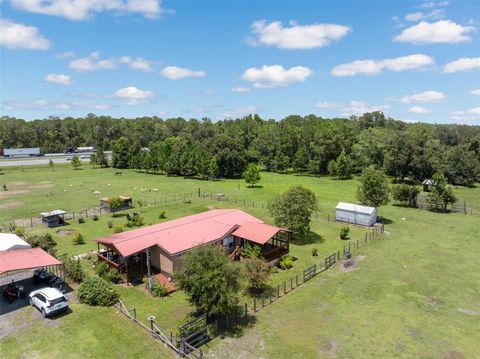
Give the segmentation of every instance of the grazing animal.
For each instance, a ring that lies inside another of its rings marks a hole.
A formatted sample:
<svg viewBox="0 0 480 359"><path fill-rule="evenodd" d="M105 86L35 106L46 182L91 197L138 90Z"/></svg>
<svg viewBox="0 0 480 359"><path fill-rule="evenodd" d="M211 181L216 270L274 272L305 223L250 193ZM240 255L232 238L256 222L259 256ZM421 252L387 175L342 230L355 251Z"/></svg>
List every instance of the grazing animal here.
<svg viewBox="0 0 480 359"><path fill-rule="evenodd" d="M73 185L71 184L68 186L73 187Z"/></svg>
<svg viewBox="0 0 480 359"><path fill-rule="evenodd" d="M154 192L158 192L158 189L156 188L153 189Z"/></svg>
<svg viewBox="0 0 480 359"><path fill-rule="evenodd" d="M120 171L116 172L115 171L115 176L120 175L122 175L122 172Z"/></svg>
<svg viewBox="0 0 480 359"><path fill-rule="evenodd" d="M109 187L112 185L110 183L106 185Z"/></svg>
<svg viewBox="0 0 480 359"><path fill-rule="evenodd" d="M64 192L67 192L67 189L64 189Z"/></svg>
<svg viewBox="0 0 480 359"><path fill-rule="evenodd" d="M98 195L102 194L98 191L94 191L94 193L93 191L94 195Z"/></svg>

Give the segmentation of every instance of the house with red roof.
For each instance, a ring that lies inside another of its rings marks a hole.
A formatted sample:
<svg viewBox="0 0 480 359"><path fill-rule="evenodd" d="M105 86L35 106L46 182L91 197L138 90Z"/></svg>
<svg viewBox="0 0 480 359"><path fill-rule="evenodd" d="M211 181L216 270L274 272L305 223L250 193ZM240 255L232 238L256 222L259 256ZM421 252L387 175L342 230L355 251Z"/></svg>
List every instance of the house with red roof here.
<svg viewBox="0 0 480 359"><path fill-rule="evenodd" d="M231 258L246 244L261 246L263 256L268 263L273 263L289 251L289 243L293 233L287 229L276 227L265 223L261 220L239 209L216 209L165 222L124 232L114 234L97 239L99 260L104 261L125 273L139 272L145 274L151 270L164 275L169 278L183 266L182 257L194 248L204 245L220 245L224 247L227 254L233 254Z"/></svg>

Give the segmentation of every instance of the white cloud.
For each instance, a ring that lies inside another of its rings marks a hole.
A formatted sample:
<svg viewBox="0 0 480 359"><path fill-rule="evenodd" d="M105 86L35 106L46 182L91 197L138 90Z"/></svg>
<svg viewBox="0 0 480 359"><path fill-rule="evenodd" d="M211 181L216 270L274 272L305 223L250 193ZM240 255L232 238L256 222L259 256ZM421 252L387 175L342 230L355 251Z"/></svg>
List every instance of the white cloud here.
<svg viewBox="0 0 480 359"><path fill-rule="evenodd" d="M480 89L475 89L469 92L471 95L480 96Z"/></svg>
<svg viewBox="0 0 480 359"><path fill-rule="evenodd" d="M450 116L453 120L461 122L473 122L480 121L480 107L476 107L465 111L456 111L450 112Z"/></svg>
<svg viewBox="0 0 480 359"><path fill-rule="evenodd" d="M254 87L259 88L269 88L286 86L292 83L299 82L304 82L306 78L312 75L313 71L307 67L299 66L291 67L289 70L280 65L265 65L260 68L255 68L255 67L247 69L243 74L241 78L246 81L252 82Z"/></svg>
<svg viewBox="0 0 480 359"><path fill-rule="evenodd" d="M167 78L171 80L178 80L190 77L203 77L206 75L205 71L196 71L185 68L183 68L175 66L167 66L161 70L160 74L162 77Z"/></svg>
<svg viewBox="0 0 480 359"><path fill-rule="evenodd" d="M467 34L474 32L475 28L471 26L462 26L450 20L441 20L439 21L430 23L430 22L423 21L418 24L405 29L393 39L396 41L403 42L407 42L415 44L457 43L470 41L472 38Z"/></svg>
<svg viewBox="0 0 480 359"><path fill-rule="evenodd" d="M251 114L254 114L258 112L257 108L253 106L245 106L247 107L242 107L234 108L227 110L220 115L220 117L225 118L241 118L247 116Z"/></svg>
<svg viewBox="0 0 480 359"><path fill-rule="evenodd" d="M49 110L60 110L64 111L75 110L100 110L102 111L110 109L110 105L102 103L80 102L50 102L46 100L40 99L41 100L25 101L10 101L2 103L2 108L9 111L20 110L40 110L44 111Z"/></svg>
<svg viewBox="0 0 480 359"><path fill-rule="evenodd" d="M443 68L443 72L446 73L451 73L465 71L479 70L480 68L480 57L476 57L478 58L461 58L457 60L447 63Z"/></svg>
<svg viewBox="0 0 480 359"><path fill-rule="evenodd" d="M381 73L383 69L385 69L397 72L407 70L424 68L434 64L434 59L424 54L415 54L401 57L379 60L358 60L348 63L335 66L331 71L331 74L335 76L353 76L359 74L372 75L376 75Z"/></svg>
<svg viewBox="0 0 480 359"><path fill-rule="evenodd" d="M439 19L444 17L445 15L445 10L443 9L435 9L427 13L421 12L422 11L407 14L404 18L406 21L415 22L422 20L433 19Z"/></svg>
<svg viewBox="0 0 480 359"><path fill-rule="evenodd" d="M323 102L319 102L315 104L316 109L317 108L324 109L334 109L338 108L342 106L340 103L334 102L330 102L327 101Z"/></svg>
<svg viewBox="0 0 480 359"><path fill-rule="evenodd" d="M367 112L381 111L382 112L390 108L389 107L388 105L382 105L374 106L376 105L371 106L361 101L351 101L348 105L342 106L340 109L341 114L345 116L354 115L361 115Z"/></svg>
<svg viewBox="0 0 480 359"><path fill-rule="evenodd" d="M7 101L2 103L2 108L5 110L20 110L18 109L27 110L43 110L48 108L48 101L44 100L34 100L30 101Z"/></svg>
<svg viewBox="0 0 480 359"><path fill-rule="evenodd" d="M251 27L253 35L246 40L252 45L274 46L283 49L309 49L327 46L333 41L337 41L343 38L351 30L350 27L336 24L323 24L301 25L294 22L290 22L291 27L283 27L281 22L277 21L268 23L265 19L252 23Z"/></svg>
<svg viewBox="0 0 480 359"><path fill-rule="evenodd" d="M0 44L10 49L48 50L51 46L50 41L40 34L37 27L20 24L7 19L0 19Z"/></svg>
<svg viewBox="0 0 480 359"><path fill-rule="evenodd" d="M427 2L420 5L421 8L429 8L440 7L444 7L449 5L449 1L429 1L431 2Z"/></svg>
<svg viewBox="0 0 480 359"><path fill-rule="evenodd" d="M74 83L69 75L61 74L49 74L45 76L44 80L48 82L64 85L71 85Z"/></svg>
<svg viewBox="0 0 480 359"><path fill-rule="evenodd" d="M73 58L77 55L72 51L68 51L66 52L65 52L57 54L57 56L58 58L63 59Z"/></svg>
<svg viewBox="0 0 480 359"><path fill-rule="evenodd" d="M153 91L145 90L141 90L133 86L130 86L119 89L113 96L123 100L124 100L126 104L130 105L134 105L146 102L151 99L154 95Z"/></svg>
<svg viewBox="0 0 480 359"><path fill-rule="evenodd" d="M230 90L233 92L237 92L242 93L250 92L251 90L251 89L247 87L237 86L239 87L234 87Z"/></svg>
<svg viewBox="0 0 480 359"><path fill-rule="evenodd" d="M402 97L400 101L404 103L410 103L414 102L419 103L438 102L445 101L447 97L446 96L446 95L441 92L430 90L428 91L427 91L411 95L407 95L403 97Z"/></svg>
<svg viewBox="0 0 480 359"><path fill-rule="evenodd" d="M418 106L414 106L408 109L409 114L410 113L418 114L422 114L431 113L432 111L433 110L424 107Z"/></svg>
<svg viewBox="0 0 480 359"><path fill-rule="evenodd" d="M17 9L40 14L57 16L66 18L70 20L88 20L95 14L103 12L112 11L119 14L130 13L137 13L147 18L157 18L162 11L159 0L48 0L11 0L12 6Z"/></svg>
<svg viewBox="0 0 480 359"><path fill-rule="evenodd" d="M152 66L155 62L147 60L139 57L135 58L131 58L130 56L124 56L120 58L120 63L126 64L132 69L138 70L146 72L151 72L155 70Z"/></svg>
<svg viewBox="0 0 480 359"><path fill-rule="evenodd" d="M92 53L86 57L73 60L69 63L69 67L72 69L83 72L94 71L102 69L115 69L117 66L115 59L102 60L100 57L100 52L97 51Z"/></svg>

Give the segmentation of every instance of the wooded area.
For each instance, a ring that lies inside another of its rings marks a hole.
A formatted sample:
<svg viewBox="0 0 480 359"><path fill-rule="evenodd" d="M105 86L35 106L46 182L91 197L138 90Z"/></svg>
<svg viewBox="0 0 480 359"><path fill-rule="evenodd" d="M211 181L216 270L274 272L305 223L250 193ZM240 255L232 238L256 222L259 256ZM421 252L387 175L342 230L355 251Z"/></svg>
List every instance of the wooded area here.
<svg viewBox="0 0 480 359"><path fill-rule="evenodd" d="M431 178L436 171L444 172L451 184L470 185L477 181L480 171L480 126L427 124L423 123L407 123L387 118L379 111L348 119L326 119L312 115L303 117L295 115L289 116L279 121L261 119L257 114L238 119L213 122L208 119L196 119L144 117L133 119L115 118L90 114L84 118L53 118L31 121L5 117L0 118L0 147L40 147L43 153L62 152L68 147L93 146L99 150L113 150L112 165L119 168L134 168L151 172L164 172L172 175L231 178L241 176L248 163L261 163L267 171L281 172L289 170L314 174L326 174L329 170L329 164L343 153L339 164L351 159L354 174L372 164L397 180L409 179L418 182L426 178ZM343 173L333 173L336 177L343 178Z"/></svg>

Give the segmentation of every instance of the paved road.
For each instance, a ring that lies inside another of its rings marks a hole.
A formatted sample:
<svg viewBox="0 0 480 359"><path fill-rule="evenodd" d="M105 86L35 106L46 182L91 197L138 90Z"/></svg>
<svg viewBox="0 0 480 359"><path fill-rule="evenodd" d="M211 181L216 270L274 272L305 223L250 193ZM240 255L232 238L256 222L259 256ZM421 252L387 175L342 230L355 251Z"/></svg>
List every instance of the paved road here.
<svg viewBox="0 0 480 359"><path fill-rule="evenodd" d="M49 163L50 157L43 157L41 158L26 158L8 159L4 159L0 160L0 167L17 166L41 165L45 165ZM66 163L71 162L65 158L67 157L51 157L52 161L57 164ZM81 159L83 158L79 159L83 162L89 162L89 158Z"/></svg>

